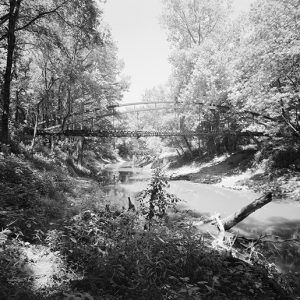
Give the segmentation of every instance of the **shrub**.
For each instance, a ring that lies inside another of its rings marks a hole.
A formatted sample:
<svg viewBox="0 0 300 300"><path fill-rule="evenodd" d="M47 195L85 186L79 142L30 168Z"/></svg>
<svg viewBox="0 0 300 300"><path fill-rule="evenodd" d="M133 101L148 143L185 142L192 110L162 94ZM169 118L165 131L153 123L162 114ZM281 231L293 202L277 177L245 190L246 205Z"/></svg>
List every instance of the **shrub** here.
<svg viewBox="0 0 300 300"><path fill-rule="evenodd" d="M278 149L277 149L272 156L272 162L273 160L272 166L276 168L287 168L291 167L291 165L295 164L295 162L299 159L300 155L300 150L295 148L296 147L282 147Z"/></svg>
<svg viewBox="0 0 300 300"><path fill-rule="evenodd" d="M156 217L159 218L163 218L166 214L167 208L174 208L176 204L179 200L176 196L167 192L166 189L168 186L168 182L165 176L164 176L162 168L155 168L151 181L148 188L142 191L137 195L137 199L140 203L140 208L144 215L146 215L146 219L149 220L149 228L152 219Z"/></svg>
<svg viewBox="0 0 300 300"><path fill-rule="evenodd" d="M56 234L51 243L54 248L59 246L61 251L68 257L70 265L85 274L82 279L73 281L73 289L89 293L97 299L239 299L292 299L273 279L269 278L269 273L259 265L250 265L236 258L225 252L221 253L207 246L202 237L196 234L191 226L177 226L173 224L172 230L162 224L153 224L151 231L144 231L139 216L134 213L103 212L93 213L89 211L74 217L72 222L66 225L62 232Z"/></svg>
<svg viewBox="0 0 300 300"><path fill-rule="evenodd" d="M38 159L40 166L47 164L46 159L36 157L32 160L27 160L22 156L17 156L11 155L9 156L0 156L0 208L4 212L0 214L0 228L5 226L13 221L13 227L24 235L24 239L28 241L34 239L34 231L38 229L44 230L54 218L62 217L64 213L64 207L66 203L64 192L70 191L70 186L67 177L61 172L57 171L61 169L52 162L52 167L51 171L40 170L36 170L35 167Z"/></svg>

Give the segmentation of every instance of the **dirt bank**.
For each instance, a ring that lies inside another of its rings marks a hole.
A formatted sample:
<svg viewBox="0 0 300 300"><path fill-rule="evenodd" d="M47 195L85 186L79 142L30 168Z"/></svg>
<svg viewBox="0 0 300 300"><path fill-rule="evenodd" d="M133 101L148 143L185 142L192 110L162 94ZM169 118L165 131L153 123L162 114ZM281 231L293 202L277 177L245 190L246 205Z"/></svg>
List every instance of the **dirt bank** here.
<svg viewBox="0 0 300 300"><path fill-rule="evenodd" d="M268 159L257 162L257 151L251 149L241 151L231 154L226 154L201 160L195 160L189 163L174 161L170 163L167 174L171 180L187 180L198 183L212 184L226 188L237 189L249 189L259 193L267 191L272 191L274 195L275 199L283 199L295 201L299 201L300 197L300 172L290 168L275 169L270 167L270 163Z"/></svg>

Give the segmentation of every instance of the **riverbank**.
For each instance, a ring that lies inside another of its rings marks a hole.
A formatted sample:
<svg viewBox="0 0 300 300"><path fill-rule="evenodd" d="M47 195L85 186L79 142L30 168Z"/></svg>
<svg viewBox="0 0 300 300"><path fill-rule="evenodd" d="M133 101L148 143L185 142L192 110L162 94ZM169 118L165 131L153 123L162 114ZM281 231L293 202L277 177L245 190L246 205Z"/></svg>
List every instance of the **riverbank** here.
<svg viewBox="0 0 300 300"><path fill-rule="evenodd" d="M144 299L161 299L165 294L171 299L181 299L186 296L207 299L220 298L227 299L231 296L242 297L248 300L252 297L271 298L277 295L279 299L291 299L291 293L286 282L280 286L277 282L282 277L274 270L269 269L258 261L246 262L230 255L227 250L211 248L189 223L189 219L169 222L156 224L150 232L144 230L144 219L142 215L122 209L115 210L105 191L106 187L90 177L91 173L81 166L76 171L69 163L40 155L29 157L13 156L0 157L1 171L1 223L0 246L1 250L0 261L1 274L0 281L3 288L0 295L4 299L17 295L15 299L70 299L76 297L89 297L89 299L120 299L124 297ZM244 282L240 283L236 279L239 274L248 274ZM149 290L153 296L149 298Z"/></svg>
<svg viewBox="0 0 300 300"><path fill-rule="evenodd" d="M226 154L201 160L195 160L187 163L181 161L177 162L172 160L167 171L167 176L172 180L186 180L198 183L212 184L216 186L221 187L239 190L247 189L259 193L263 193L267 191L272 191L275 200L299 201L300 197L300 172L292 168L286 168L278 169L270 167L270 163L268 159L264 159L258 163L257 160L258 152L254 150L245 150L230 154Z"/></svg>

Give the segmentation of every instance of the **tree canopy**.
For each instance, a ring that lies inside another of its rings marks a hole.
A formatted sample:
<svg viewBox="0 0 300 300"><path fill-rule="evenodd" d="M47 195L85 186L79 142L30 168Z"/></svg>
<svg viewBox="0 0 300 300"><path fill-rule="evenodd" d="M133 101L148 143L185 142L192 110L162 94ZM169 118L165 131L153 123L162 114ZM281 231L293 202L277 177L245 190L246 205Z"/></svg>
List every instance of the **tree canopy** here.
<svg viewBox="0 0 300 300"><path fill-rule="evenodd" d="M121 96L128 84L120 76L121 66L117 57L117 50L108 28L102 19L102 9L95 1L85 0L70 1L66 0L41 1L21 0L1 1L0 6L1 18L1 45L0 70L2 74L1 78L2 92L1 102L2 122L2 142L8 143L11 135L20 125L48 127L58 125L64 128L67 123L75 127L80 114L80 122L90 122L89 116L93 111L94 117L106 111L107 105L115 103L120 100Z"/></svg>
<svg viewBox="0 0 300 300"><path fill-rule="evenodd" d="M293 0L260 0L253 2L249 12L237 17L233 13L230 1L209 1L197 0L179 1L163 0L164 8L162 15L162 23L167 33L168 39L172 49L169 59L172 66L172 73L168 84L165 88L164 100L171 101L178 106L178 115L173 117L174 122L170 122L170 116L165 116L159 121L165 125L170 123L170 128L174 128L175 119L181 118L185 129L194 130L204 130L211 129L225 132L221 138L217 136L213 139L204 141L198 145L214 152L225 148L219 146L226 141L226 131L246 131L253 132L272 137L276 136L285 139L298 139L300 134L299 117L300 104L299 99L299 1ZM152 99L157 97L154 90ZM191 139L190 143L197 145Z"/></svg>

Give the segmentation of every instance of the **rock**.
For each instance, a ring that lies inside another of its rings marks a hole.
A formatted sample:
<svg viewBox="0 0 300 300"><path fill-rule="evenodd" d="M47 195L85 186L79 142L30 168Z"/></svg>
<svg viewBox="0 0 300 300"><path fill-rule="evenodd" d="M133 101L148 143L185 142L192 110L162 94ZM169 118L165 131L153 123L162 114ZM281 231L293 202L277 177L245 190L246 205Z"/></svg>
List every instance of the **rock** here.
<svg viewBox="0 0 300 300"><path fill-rule="evenodd" d="M198 180L196 181L198 182L206 184L213 184L221 182L222 180L220 176L206 175L205 177L201 178Z"/></svg>
<svg viewBox="0 0 300 300"><path fill-rule="evenodd" d="M88 210L88 211L83 212L82 217L83 220L86 221L90 220L92 217L92 212Z"/></svg>
<svg viewBox="0 0 300 300"><path fill-rule="evenodd" d="M191 179L190 175L180 175L176 176L172 176L168 179L171 180L185 180L189 181Z"/></svg>
<svg viewBox="0 0 300 300"><path fill-rule="evenodd" d="M295 164L295 169L298 171L300 171L300 159L296 159Z"/></svg>

